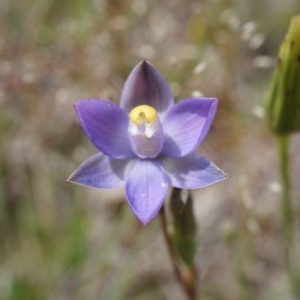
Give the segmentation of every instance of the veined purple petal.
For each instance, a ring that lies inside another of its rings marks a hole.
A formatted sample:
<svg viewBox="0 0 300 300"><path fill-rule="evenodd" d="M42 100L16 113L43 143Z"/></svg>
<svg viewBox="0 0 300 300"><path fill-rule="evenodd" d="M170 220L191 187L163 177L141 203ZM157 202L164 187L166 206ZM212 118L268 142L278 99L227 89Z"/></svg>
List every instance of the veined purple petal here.
<svg viewBox="0 0 300 300"><path fill-rule="evenodd" d="M77 101L74 105L81 125L94 146L107 155L114 158L123 159L134 157L135 155L132 150L130 144L127 131L129 122L129 119L126 113L114 103L104 100L97 100L92 99L88 100Z"/></svg>
<svg viewBox="0 0 300 300"><path fill-rule="evenodd" d="M137 160L127 180L125 189L127 198L130 206L136 216L144 225L146 224L155 217L162 205L167 194L169 181L162 169L159 160Z"/></svg>
<svg viewBox="0 0 300 300"><path fill-rule="evenodd" d="M119 160L111 158L101 153L99 153L85 160L70 176L66 182L76 183L78 184L96 188L113 188L118 187L124 184L124 181L128 173L131 169L134 160Z"/></svg>
<svg viewBox="0 0 300 300"><path fill-rule="evenodd" d="M170 89L167 83L160 73L153 65L148 62L144 60L135 67L130 74L124 86L121 97L120 102L120 107L124 109L128 113L135 107L141 105L148 105L156 109L158 113L160 120L163 120L167 111L174 103L173 97Z"/></svg>
<svg viewBox="0 0 300 300"><path fill-rule="evenodd" d="M162 153L167 156L174 157L181 157L193 152L202 141L206 135L210 127L216 112L217 106L217 99L213 98L203 98L201 99L186 99L181 101L171 108L166 117L163 123L163 128L165 135L165 139Z"/></svg>
<svg viewBox="0 0 300 300"><path fill-rule="evenodd" d="M194 152L184 157L176 158L164 157L162 161L162 165L165 171L169 176L171 185L180 188L191 189L204 187L227 178L228 176L212 162L203 156L202 156L196 152Z"/></svg>

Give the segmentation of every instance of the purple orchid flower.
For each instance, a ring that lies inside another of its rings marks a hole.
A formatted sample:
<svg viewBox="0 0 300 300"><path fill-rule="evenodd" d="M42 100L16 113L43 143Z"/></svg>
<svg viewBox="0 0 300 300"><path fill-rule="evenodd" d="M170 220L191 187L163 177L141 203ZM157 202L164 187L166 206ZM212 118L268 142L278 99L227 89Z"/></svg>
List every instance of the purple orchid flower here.
<svg viewBox="0 0 300 300"><path fill-rule="evenodd" d="M195 150L205 137L210 127L217 108L217 98L185 99L175 105L168 85L156 68L148 62L144 60L136 66L128 77L121 95L120 106L106 100L89 99L76 102L75 107L80 123L90 140L100 152L84 161L66 181L96 188L114 188L124 185L128 202L133 212L144 225L155 217L162 205L167 194L169 185L185 189L193 189L203 187L225 179L227 175L206 158L198 154Z"/></svg>

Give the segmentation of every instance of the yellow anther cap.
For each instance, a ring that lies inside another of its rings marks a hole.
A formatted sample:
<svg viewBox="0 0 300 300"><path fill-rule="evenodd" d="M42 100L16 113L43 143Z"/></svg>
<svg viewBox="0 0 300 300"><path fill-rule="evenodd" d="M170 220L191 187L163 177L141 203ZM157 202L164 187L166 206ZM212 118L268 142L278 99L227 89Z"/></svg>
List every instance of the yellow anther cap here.
<svg viewBox="0 0 300 300"><path fill-rule="evenodd" d="M129 115L130 120L137 125L141 125L145 123L152 123L156 120L157 116L157 112L156 111L153 107L146 105L141 105L132 109Z"/></svg>

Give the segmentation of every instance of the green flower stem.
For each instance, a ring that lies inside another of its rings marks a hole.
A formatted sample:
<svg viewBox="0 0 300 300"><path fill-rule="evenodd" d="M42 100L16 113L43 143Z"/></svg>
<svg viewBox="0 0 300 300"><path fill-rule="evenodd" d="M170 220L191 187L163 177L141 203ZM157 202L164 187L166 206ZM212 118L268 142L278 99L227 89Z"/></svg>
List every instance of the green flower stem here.
<svg viewBox="0 0 300 300"><path fill-rule="evenodd" d="M282 196L282 219L284 242L284 251L285 261L292 291L296 299L300 299L300 279L294 266L292 262L291 256L293 248L294 241L293 240L293 230L294 216L291 199L290 192L289 165L289 134L278 134L277 137L279 149L280 163L280 168L282 180L282 185L283 189Z"/></svg>
<svg viewBox="0 0 300 300"><path fill-rule="evenodd" d="M282 217L284 236L285 254L286 258L289 258L290 253L289 253L293 243L293 213L290 194L290 188L289 171L288 173L289 165L289 135L285 134L277 135L279 149L280 163L280 168L282 180L282 189L283 187L282 196Z"/></svg>
<svg viewBox="0 0 300 300"><path fill-rule="evenodd" d="M159 213L161 220L161 224L163 232L164 237L166 242L169 253L173 266L174 272L177 278L185 292L189 300L196 300L196 299L200 300L199 295L196 294L197 270L194 266L187 268L184 264L183 266L175 250L172 243L171 237L168 230L168 225L164 206L162 206Z"/></svg>

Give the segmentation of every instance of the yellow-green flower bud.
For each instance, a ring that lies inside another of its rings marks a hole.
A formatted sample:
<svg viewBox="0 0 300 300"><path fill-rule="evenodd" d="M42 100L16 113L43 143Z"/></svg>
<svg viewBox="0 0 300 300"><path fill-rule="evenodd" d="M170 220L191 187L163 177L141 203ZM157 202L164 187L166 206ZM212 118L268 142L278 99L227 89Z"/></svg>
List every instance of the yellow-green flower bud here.
<svg viewBox="0 0 300 300"><path fill-rule="evenodd" d="M275 133L282 134L288 134L300 130L300 16L296 16L291 21L289 29L281 46L279 52L278 62L272 78L270 92L266 109L267 116L270 127Z"/></svg>

